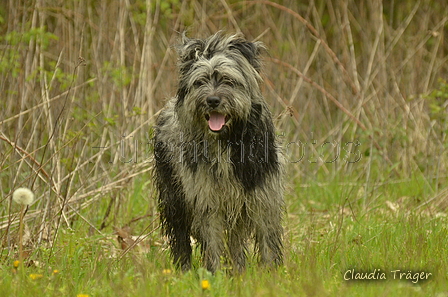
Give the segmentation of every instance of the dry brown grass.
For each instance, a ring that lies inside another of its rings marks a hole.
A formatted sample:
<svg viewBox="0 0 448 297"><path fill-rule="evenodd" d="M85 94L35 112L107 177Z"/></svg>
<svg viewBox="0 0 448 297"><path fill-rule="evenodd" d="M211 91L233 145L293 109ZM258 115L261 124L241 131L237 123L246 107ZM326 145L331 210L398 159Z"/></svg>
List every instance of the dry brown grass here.
<svg viewBox="0 0 448 297"><path fill-rule="evenodd" d="M447 79L448 46L446 40L448 9L444 1L392 1L388 4L380 1L277 1L193 1L166 0L154 1L72 1L38 0L33 1L10 1L0 4L0 228L3 247L13 244L12 230L18 227L17 211L11 203L11 194L17 187L26 186L35 191L37 200L25 216L37 242L55 239L61 226L69 227L73 219L86 220L94 232L101 233L99 225L80 215L80 210L90 207L103 198L111 199L109 205L118 205L128 199L122 189L128 187L132 179L150 170L151 128L155 113L163 106L164 100L174 94L176 86L176 56L173 47L182 31L187 30L189 35L202 37L221 29L229 33L242 32L249 40L262 40L270 50L265 60L265 95L275 115L284 114L277 124L285 146L291 141L302 141L303 147L287 147L291 161L306 152L300 164L290 164L289 181L308 181L318 174L327 174L332 177L342 174L352 174L355 182L370 184L392 178L407 179L418 171L436 191L447 180L447 128L446 97L433 98L441 110L435 118L424 95L439 87L438 78ZM333 159L334 150L322 151L319 146L328 140L342 151L338 162L327 163L317 160L316 155L322 152L324 161ZM344 150L359 150L362 158L355 166L344 161ZM359 141L359 147L344 146Z"/></svg>

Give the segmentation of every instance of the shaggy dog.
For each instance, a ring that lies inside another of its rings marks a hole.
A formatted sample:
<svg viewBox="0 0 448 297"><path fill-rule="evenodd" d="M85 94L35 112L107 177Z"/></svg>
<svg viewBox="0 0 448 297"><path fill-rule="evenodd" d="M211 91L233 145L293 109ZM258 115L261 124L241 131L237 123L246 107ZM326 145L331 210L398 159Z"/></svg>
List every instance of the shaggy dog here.
<svg viewBox="0 0 448 297"><path fill-rule="evenodd" d="M168 237L174 262L184 270L190 269L192 252L191 237L195 238L201 246L203 265L210 271L214 272L219 268L222 256L226 256L235 270L241 272L245 268L248 240L253 237L255 241L255 249L262 264L277 265L282 263L282 230L281 220L284 207L282 177L283 170L280 152L277 146L271 115L260 91L261 78L260 73L261 63L258 57L265 47L259 42L248 42L239 35L227 36L218 33L206 39L190 39L183 36L182 43L178 48L180 77L176 96L169 100L157 119L155 130L155 180L159 194L159 207L163 231Z"/></svg>

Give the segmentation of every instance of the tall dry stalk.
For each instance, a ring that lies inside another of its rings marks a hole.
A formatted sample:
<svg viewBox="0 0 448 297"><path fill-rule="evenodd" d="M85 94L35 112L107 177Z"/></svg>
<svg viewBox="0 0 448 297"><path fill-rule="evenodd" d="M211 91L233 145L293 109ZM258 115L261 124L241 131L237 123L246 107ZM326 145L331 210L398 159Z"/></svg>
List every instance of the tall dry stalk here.
<svg viewBox="0 0 448 297"><path fill-rule="evenodd" d="M27 183L41 195L24 218L39 243L50 242L52 247L61 228L71 228L75 220L81 220L97 234L105 232L95 223L95 218L104 216L99 205L106 199L113 208L108 216L117 219L129 201L132 180L151 170L151 127L156 113L175 92L177 83L175 45L184 30L190 36L204 37L221 29L231 32L242 32L249 39L259 38L269 49L265 59L264 92L274 114L283 114L278 127L289 161L302 160L287 167L291 184L313 182L318 175L334 179L346 175L366 188L364 200L367 205L377 184L401 176L404 180L419 172L437 192L448 174L445 122L442 114L433 111L445 108L441 98L433 97L431 103L426 95L439 87L438 79L447 77L448 46L445 41L448 7L436 1L363 2L346 0L306 1L183 1L178 6L171 1L115 1L108 3L90 0L58 2L54 0L38 0L31 6L23 1L2 3L0 29L0 90L3 95L0 108L0 203L9 197L10 190ZM10 233L20 226L12 209L4 207L0 209L0 228L5 248L12 245ZM358 150L362 158L354 164L343 161ZM339 152L338 162L328 162Z"/></svg>

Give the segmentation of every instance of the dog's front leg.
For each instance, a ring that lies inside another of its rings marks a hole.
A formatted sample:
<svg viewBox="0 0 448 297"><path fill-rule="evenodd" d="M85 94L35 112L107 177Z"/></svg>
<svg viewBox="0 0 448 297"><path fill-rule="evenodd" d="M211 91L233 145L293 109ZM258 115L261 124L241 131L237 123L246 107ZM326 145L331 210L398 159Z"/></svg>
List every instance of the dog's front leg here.
<svg viewBox="0 0 448 297"><path fill-rule="evenodd" d="M198 219L197 223L199 238L201 245L203 260L203 264L206 268L208 270L213 273L220 267L220 262L224 247L223 232L223 222L219 218L217 214L209 215L202 216Z"/></svg>

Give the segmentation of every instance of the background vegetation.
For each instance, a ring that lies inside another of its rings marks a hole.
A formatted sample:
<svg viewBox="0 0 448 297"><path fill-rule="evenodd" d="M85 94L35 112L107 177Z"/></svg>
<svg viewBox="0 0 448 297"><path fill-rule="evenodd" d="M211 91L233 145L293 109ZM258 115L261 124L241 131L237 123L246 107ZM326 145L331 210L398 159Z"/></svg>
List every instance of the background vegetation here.
<svg viewBox="0 0 448 297"><path fill-rule="evenodd" d="M36 293L51 296L149 296L153 295L276 296L307 295L311 296L358 295L448 296L448 238L446 213L448 205L448 82L448 7L444 1L365 1L343 0L313 1L230 1L129 0L111 1L76 0L13 0L0 3L0 296L29 296ZM165 239L160 236L153 184L150 176L152 127L154 116L176 89L176 54L173 47L185 29L191 37L204 37L219 30L230 33L241 32L250 40L261 40L270 50L264 58L264 94L276 119L278 134L288 159L286 199L288 210L285 220L285 265L277 271L266 271L253 264L244 275L234 276L223 271L212 276L200 268L199 255L195 257L195 269L185 274L174 271L170 262ZM37 196L25 215L24 247L26 260L15 269L13 261L18 259L18 238L20 207L12 202L12 192L19 187L29 187ZM387 272L387 281L344 281L344 273L350 269L362 272ZM396 270L433 273L427 281L394 280L390 271Z"/></svg>

